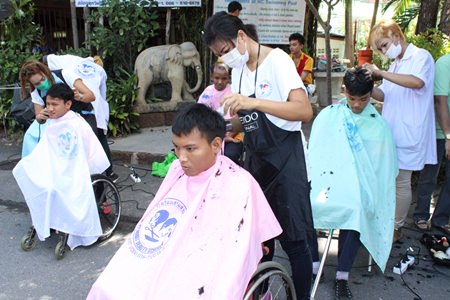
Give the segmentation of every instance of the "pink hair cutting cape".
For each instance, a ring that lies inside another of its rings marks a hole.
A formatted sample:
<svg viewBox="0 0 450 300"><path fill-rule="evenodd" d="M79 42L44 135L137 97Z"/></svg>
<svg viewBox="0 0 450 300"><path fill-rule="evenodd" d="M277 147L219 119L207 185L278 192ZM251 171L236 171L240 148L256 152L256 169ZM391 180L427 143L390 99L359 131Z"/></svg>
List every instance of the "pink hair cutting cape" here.
<svg viewBox="0 0 450 300"><path fill-rule="evenodd" d="M185 176L178 160L174 161L156 196L130 236L117 252L93 286L87 298L96 299L242 299L251 276L256 269L262 255L261 243L279 235L282 230L258 184L249 173L224 156L219 155L215 165L208 170L194 177Z"/></svg>

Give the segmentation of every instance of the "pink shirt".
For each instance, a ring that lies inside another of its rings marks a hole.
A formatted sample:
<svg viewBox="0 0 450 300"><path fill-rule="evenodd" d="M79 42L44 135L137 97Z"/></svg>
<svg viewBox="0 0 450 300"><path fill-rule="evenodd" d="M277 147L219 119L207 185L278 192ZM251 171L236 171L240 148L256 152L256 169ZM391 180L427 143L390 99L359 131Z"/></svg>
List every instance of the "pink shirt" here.
<svg viewBox="0 0 450 300"><path fill-rule="evenodd" d="M220 106L220 102L222 98L226 95L231 93L231 86L229 83L223 91L217 91L213 85L208 86L199 97L198 103L204 104L208 106L214 110L217 110Z"/></svg>

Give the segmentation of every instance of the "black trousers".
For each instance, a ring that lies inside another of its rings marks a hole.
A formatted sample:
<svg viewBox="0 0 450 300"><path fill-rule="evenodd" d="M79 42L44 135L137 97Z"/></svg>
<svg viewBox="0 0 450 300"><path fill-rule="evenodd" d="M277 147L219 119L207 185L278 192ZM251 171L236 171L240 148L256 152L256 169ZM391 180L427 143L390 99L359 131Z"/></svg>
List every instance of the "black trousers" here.
<svg viewBox="0 0 450 300"><path fill-rule="evenodd" d="M105 152L110 163L110 165L105 171L107 175L112 173L113 172L112 163L111 153L107 139L107 135L105 133L104 135L104 130L100 128L97 128L97 136Z"/></svg>
<svg viewBox="0 0 450 300"><path fill-rule="evenodd" d="M310 249L306 240L294 241L286 241L280 240L281 246L288 256L290 263L292 272L292 276L298 300L306 300L310 299L310 294L312 278L312 261ZM270 253L263 257L262 261L270 261L273 259L275 248L275 240L273 239L263 243L270 249Z"/></svg>

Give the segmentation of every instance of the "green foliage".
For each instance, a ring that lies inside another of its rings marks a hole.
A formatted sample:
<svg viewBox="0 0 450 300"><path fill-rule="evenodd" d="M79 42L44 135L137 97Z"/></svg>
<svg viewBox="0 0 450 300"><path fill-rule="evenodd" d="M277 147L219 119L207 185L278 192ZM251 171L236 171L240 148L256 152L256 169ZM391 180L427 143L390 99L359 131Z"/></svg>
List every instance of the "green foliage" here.
<svg viewBox="0 0 450 300"><path fill-rule="evenodd" d="M387 57L382 55L375 51L374 51L373 55L373 59L372 63L382 70L388 70L389 67L391 63L391 60Z"/></svg>
<svg viewBox="0 0 450 300"><path fill-rule="evenodd" d="M388 0L383 6L382 12L385 13L388 9L389 7L393 5L394 7L394 12L395 12L394 16L397 17L405 13L406 10L410 8L415 7L420 5L420 0Z"/></svg>
<svg viewBox="0 0 450 300"><path fill-rule="evenodd" d="M157 11L151 8L158 6L156 1L138 0L120 1L122 0L104 0L103 6L92 12L88 21L98 24L100 18L104 18L104 26L96 26L90 35L90 45L96 48L101 52L104 59L107 60L110 67L108 74L118 77L121 75L120 68L124 69L129 73L133 72L135 60L139 52L146 48L148 39L156 35L156 30L160 29L157 20Z"/></svg>
<svg viewBox="0 0 450 300"><path fill-rule="evenodd" d="M14 9L14 13L3 22L0 23L0 29L2 33L0 43L0 85L3 84L12 83L18 80L19 71L22 64L28 59L33 58L32 49L34 42L40 39L42 29L32 22L34 15L34 3L30 0L13 0L12 5Z"/></svg>
<svg viewBox="0 0 450 300"><path fill-rule="evenodd" d="M32 0L13 0L12 4L14 11L12 15L2 22L0 22L0 30L2 33L0 36L0 86L8 86L19 80L19 72L22 64L26 61L32 59L39 59L41 56L32 54L32 49L36 41L40 40L42 29L32 22L34 15L34 5ZM13 92L11 89L1 89L0 92L1 101L0 106L0 115L5 131L12 131L17 128L17 124L10 116L10 107L12 102Z"/></svg>
<svg viewBox="0 0 450 300"><path fill-rule="evenodd" d="M110 106L110 120L108 126L111 136L126 135L139 129L139 127L137 123L133 121L133 117L139 116L139 113L133 111L133 107L137 96L137 89L136 85L137 79L136 75L128 73L126 70L120 69L121 75L118 79L107 80L107 100Z"/></svg>
<svg viewBox="0 0 450 300"><path fill-rule="evenodd" d="M33 1L29 0L12 0L11 4L14 10L13 14L0 24L0 28L2 33L2 44L7 43L9 47L16 48L21 51L26 51L31 52L34 41L38 41L42 31L41 28L32 22L34 15L34 10L35 12Z"/></svg>
<svg viewBox="0 0 450 300"><path fill-rule="evenodd" d="M157 11L153 8L157 6L157 2L152 0L130 0L126 1L118 0L104 0L102 6L92 12L88 20L94 24L99 24L100 19L104 19L104 26L96 26L91 33L89 39L90 46L95 47L102 55L109 78L107 85L107 100L110 106L110 120L108 127L113 136L128 134L138 129L138 124L132 119L139 113L133 112L133 108L137 93L136 85L136 76L132 75L134 71L134 63L138 54L148 46L148 40L156 35L159 28Z"/></svg>
<svg viewBox="0 0 450 300"><path fill-rule="evenodd" d="M62 55L69 54L81 57L86 57L90 56L90 52L89 50L85 48L81 48L75 49L70 47L64 50L60 50L55 54L60 55Z"/></svg>
<svg viewBox="0 0 450 300"><path fill-rule="evenodd" d="M419 13L419 6L414 6L416 7L412 7L405 9L405 11L400 15L396 16L393 18L400 27L403 33L408 31L408 27L413 26L414 26L415 20L418 17Z"/></svg>
<svg viewBox="0 0 450 300"><path fill-rule="evenodd" d="M433 57L435 61L442 56L450 53L449 37L437 29L427 29L426 31L417 35L410 34L412 35L407 36L407 40L413 44L418 47L423 48L429 51Z"/></svg>

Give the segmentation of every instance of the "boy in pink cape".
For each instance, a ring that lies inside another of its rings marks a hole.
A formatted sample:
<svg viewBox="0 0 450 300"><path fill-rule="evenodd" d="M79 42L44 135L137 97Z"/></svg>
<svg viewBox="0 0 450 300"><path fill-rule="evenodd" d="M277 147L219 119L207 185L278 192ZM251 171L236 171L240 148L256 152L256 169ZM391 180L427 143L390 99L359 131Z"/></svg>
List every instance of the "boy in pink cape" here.
<svg viewBox="0 0 450 300"><path fill-rule="evenodd" d="M221 154L222 143L225 135L225 121L218 113L201 104L192 104L179 113L174 121L172 129L175 151L179 159L173 162L169 171L154 199L130 236L118 251L93 286L87 299L242 299L251 276L256 269L263 253L261 243L279 235L282 230L258 184L249 173Z"/></svg>

